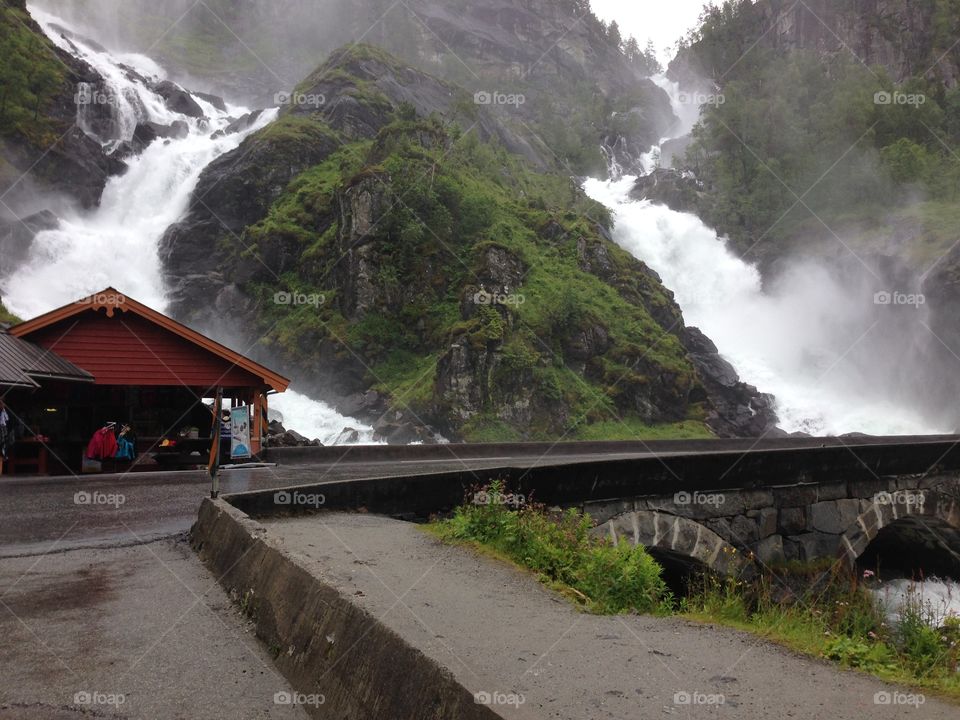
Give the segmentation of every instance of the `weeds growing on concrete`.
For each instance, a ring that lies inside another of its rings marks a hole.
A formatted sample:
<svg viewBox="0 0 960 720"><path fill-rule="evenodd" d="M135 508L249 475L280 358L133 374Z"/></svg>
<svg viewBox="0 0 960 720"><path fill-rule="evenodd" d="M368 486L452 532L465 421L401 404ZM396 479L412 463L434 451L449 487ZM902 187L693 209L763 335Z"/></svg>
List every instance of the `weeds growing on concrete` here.
<svg viewBox="0 0 960 720"><path fill-rule="evenodd" d="M452 518L433 524L431 529L443 539L478 544L536 572L591 611L604 614L627 612L659 612L671 608L672 598L661 576L661 569L644 548L624 544L614 545L608 540L592 538L589 534L591 519L574 510L552 512L542 505L526 501L517 510L497 500L506 496L502 482L494 482L487 488L481 489L456 510ZM473 502L475 497L482 497L484 502Z"/></svg>

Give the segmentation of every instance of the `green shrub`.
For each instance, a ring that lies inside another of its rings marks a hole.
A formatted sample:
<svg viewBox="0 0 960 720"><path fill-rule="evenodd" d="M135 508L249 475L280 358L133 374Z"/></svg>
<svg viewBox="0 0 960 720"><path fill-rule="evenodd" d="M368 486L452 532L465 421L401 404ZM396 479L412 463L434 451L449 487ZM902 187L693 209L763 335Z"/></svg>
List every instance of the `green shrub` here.
<svg viewBox="0 0 960 720"><path fill-rule="evenodd" d="M873 672L884 671L892 671L896 669L896 656L892 649L884 643L875 643L845 636L839 636L828 641L823 654L826 658L839 662L842 666L862 669Z"/></svg>
<svg viewBox="0 0 960 720"><path fill-rule="evenodd" d="M691 580L687 597L673 598L661 577L662 569L643 547L592 538L590 518L574 509L552 511L523 497L508 494L502 480L473 491L450 519L433 522L428 528L446 541L472 543L538 573L542 579L590 611L600 613L639 612L678 613L700 621L716 622L746 630L809 654L894 681L935 690L960 700L960 676L957 671L960 652L960 618L939 616L918 593L909 593L895 623L888 625L881 607L864 584L869 572L862 579L835 561L794 562L767 569L752 580L706 574Z"/></svg>
<svg viewBox="0 0 960 720"><path fill-rule="evenodd" d="M605 613L661 611L671 606L672 599L661 576L661 569L642 546L616 545L590 536L591 518L574 509L550 513L545 507L508 494L501 480L470 493L466 502L457 508L452 518L434 524L433 528L443 539L479 543L538 573L548 581L568 590L592 612ZM479 496L484 502L474 502Z"/></svg>

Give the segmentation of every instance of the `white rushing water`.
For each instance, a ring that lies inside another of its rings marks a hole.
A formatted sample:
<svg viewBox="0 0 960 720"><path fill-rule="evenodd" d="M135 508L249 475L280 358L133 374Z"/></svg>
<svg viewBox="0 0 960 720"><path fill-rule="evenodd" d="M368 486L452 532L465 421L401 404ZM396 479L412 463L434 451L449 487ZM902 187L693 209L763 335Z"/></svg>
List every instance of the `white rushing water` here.
<svg viewBox="0 0 960 720"><path fill-rule="evenodd" d="M674 294L687 324L698 327L717 344L720 353L733 364L743 380L774 396L781 427L790 432L801 431L816 435L834 435L852 432L885 435L947 432L887 394L889 382L878 380L878 369L860 366L860 342L869 338L875 321L872 295L865 296L862 288L844 286L823 268L811 263L798 263L765 292L758 270L732 252L725 241L695 216L646 201L634 201L628 194L637 178L629 176L609 181L590 179L583 185L586 193L615 212L614 241L655 270ZM660 76L654 80L670 94L678 118L677 136L690 132L700 109L685 101L677 85ZM641 161L644 171L653 171L659 156L659 148L654 147Z"/></svg>
<svg viewBox="0 0 960 720"><path fill-rule="evenodd" d="M337 444L346 438L340 436L346 428L351 428L357 431L359 437L353 442L373 444L373 429L358 420L341 415L328 405L320 401L316 401L298 392L289 389L284 393L270 396L270 405L271 415L275 409L282 417L282 421L287 428L291 428L310 439L318 439L325 445Z"/></svg>
<svg viewBox="0 0 960 720"><path fill-rule="evenodd" d="M184 214L203 168L216 158L237 147L246 135L273 120L277 111L264 112L256 125L244 133L230 134L215 140L210 137L248 109L229 105L225 113L196 97L207 118L193 118L170 111L161 97L120 65L126 65L149 79L165 79L162 69L145 56L127 54L116 56L87 46L76 36L68 42L53 28L66 26L61 19L31 7L31 12L48 36L62 49L80 57L104 77L111 90L110 94L86 91L86 102L108 104L116 121L118 137L100 139L107 148L132 137L138 123L151 121L167 127L175 122L185 122L190 132L185 138L153 141L140 155L126 159L129 169L122 175L109 178L99 207L88 211L75 210L60 218L60 228L37 234L28 261L4 282L4 300L11 311L23 317L32 317L111 286L162 312L165 303L158 243L164 231ZM88 120L91 105L78 103L78 125L91 135Z"/></svg>
<svg viewBox="0 0 960 720"><path fill-rule="evenodd" d="M855 290L842 286L821 268L798 265L774 287L764 291L757 269L737 257L717 234L694 216L627 197L635 177L609 181L588 180L586 192L616 212L615 241L658 272L675 295L688 324L701 327L746 381L775 396L782 428L826 435L857 431L873 434L903 434L941 432L916 412L884 394L885 385L848 359L859 338L871 329ZM160 311L166 306L158 246L162 233L184 214L201 172L211 161L237 147L244 137L276 118L276 111L264 112L250 130L216 138L212 136L248 109L229 105L224 112L195 96L206 117L198 120L175 113L140 77L163 79L164 71L146 56L114 53L86 44L79 38L63 39L54 26L67 26L61 19L32 7L31 12L54 42L89 63L106 79L111 91L108 99L89 94L90 88L79 89L92 102L110 102L117 122L114 137L100 139L108 148L132 137L136 125L147 120L163 125L184 122L190 132L183 138L153 141L139 156L129 158L127 172L108 181L99 208L66 212L57 230L38 233L26 264L2 283L4 302L17 315L32 317L111 285ZM370 429L302 396L290 396L285 416L289 425L318 438L352 425L365 436ZM690 132L700 108L683 96L677 84L659 76L653 80L670 95L678 121L672 137ZM642 158L643 171L651 171L659 161L659 146ZM92 134L87 105L79 104L78 124Z"/></svg>
<svg viewBox="0 0 960 720"><path fill-rule="evenodd" d="M88 211L72 210L62 215L58 229L37 234L25 264L3 281L2 294L6 307L16 314L28 319L111 286L161 312L166 304L158 246L164 231L183 216L203 169L216 158L236 148L246 136L276 119L277 110L267 110L247 131L212 137L249 109L228 104L223 112L202 98L193 96L206 117L197 119L171 111L164 100L141 78L151 81L166 79L163 69L145 55L114 53L84 43L76 34L65 40L56 28L70 28L63 20L32 6L29 11L58 47L83 59L103 76L111 91L97 94L87 87L78 88L78 126L93 137L89 111L93 103L106 103L112 110L116 125L113 138L97 138L108 150L133 137L137 124L148 121L168 126L176 122L185 123L189 131L186 137L154 140L140 155L126 159L129 170L108 180L99 207ZM360 431L361 441L369 441L372 431L369 427L299 393L291 392L288 398L272 397L272 404L283 408L287 427L325 441L348 425Z"/></svg>
<svg viewBox="0 0 960 720"><path fill-rule="evenodd" d="M872 589L871 592L880 604L890 623L896 623L901 609L905 606L916 608L921 607L932 625L940 626L947 617L960 618L960 583L952 581L942 581L936 578L928 578L919 583L906 579L889 580Z"/></svg>

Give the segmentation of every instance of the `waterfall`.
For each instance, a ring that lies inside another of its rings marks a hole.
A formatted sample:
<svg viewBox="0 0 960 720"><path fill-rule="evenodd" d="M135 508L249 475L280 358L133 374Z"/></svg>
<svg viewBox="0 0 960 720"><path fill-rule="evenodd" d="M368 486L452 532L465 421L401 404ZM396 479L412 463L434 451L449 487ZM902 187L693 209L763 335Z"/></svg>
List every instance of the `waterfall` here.
<svg viewBox="0 0 960 720"><path fill-rule="evenodd" d="M109 178L97 209L68 211L60 219L60 228L37 234L27 262L4 281L4 299L10 310L23 317L32 317L112 285L161 312L166 306L158 244L165 230L185 213L202 170L213 160L238 146L245 136L273 120L277 111L267 112L247 131L212 139L214 133L225 128L234 118L247 112L246 108L228 105L226 111L219 110L201 98L194 98L204 112L205 118L191 118L168 109L166 102L147 83L165 79L164 71L147 57L129 54L116 57L103 49L89 47L76 35L68 40L57 31L65 25L60 19L31 7L31 13L54 44L88 63L105 78L105 89L95 89L86 83L77 90L77 124L109 150L120 142L132 140L138 123L151 122L167 127L179 122L188 129L187 136L153 140L140 154L127 159L128 169L123 175ZM91 117L95 103L108 107L115 134L104 138L93 129Z"/></svg>
<svg viewBox="0 0 960 720"><path fill-rule="evenodd" d="M70 30L66 22L31 5L30 12L46 34L58 47L90 64L105 80L104 89L84 83L77 90L77 125L101 143L108 152L133 138L138 124L148 122L185 129L172 138L154 140L137 155L127 158L128 171L107 181L99 207L88 211L74 210L63 213L58 229L37 233L26 262L2 282L2 295L9 310L27 319L111 286L162 312L166 304L158 246L164 231L184 215L203 169L216 158L238 147L245 137L276 119L277 109L265 111L249 129L233 134L218 133L249 109L227 103L222 111L201 96L191 95L204 114L200 119L173 111L153 87L167 76L162 68L144 55L115 53L87 43L73 32L65 39L62 29ZM295 393L296 399L284 402L288 427L307 435L319 428L352 427L360 431L361 439L369 442L372 429L355 419L344 417L325 404ZM109 107L109 133L94 123L96 104ZM324 431L321 439L330 440L331 432Z"/></svg>
<svg viewBox="0 0 960 720"><path fill-rule="evenodd" d="M840 281L825 268L813 262L797 263L768 290L762 286L759 270L736 255L718 234L695 216L646 201L635 201L628 194L637 178L629 176L609 181L590 179L583 184L586 193L612 210L615 216L614 241L660 274L665 286L672 290L688 324L698 327L714 341L722 355L734 365L743 380L774 396L781 427L788 431L832 436L856 431L874 435L927 434L951 431L926 419L921 410L908 404L896 375L901 356L892 350L880 353L871 334L877 313L871 289ZM661 76L652 79L669 94L678 122L667 140L688 134L699 115L699 106L689 101L696 95L682 93L678 85ZM661 149L657 145L644 157L643 172L652 172Z"/></svg>
<svg viewBox="0 0 960 720"><path fill-rule="evenodd" d="M781 427L790 432L801 431L816 435L834 435L851 432L885 435L943 433L951 429L936 426L894 394L885 392L885 386L897 382L892 368L901 358L892 348L882 348L889 358L878 357L873 347L862 353L851 352L874 320L872 289L842 284L824 268L814 263L798 263L768 291L764 291L759 270L736 255L723 239L696 216L647 201L635 201L628 195L637 178L615 174L612 167L609 182L591 178L584 183L586 193L612 210L615 216L614 241L657 272L680 306L686 323L703 329L746 382L774 395ZM890 622L895 623L903 606L922 604L934 626L950 615L960 616L960 582L930 578L920 581L892 578L871 591ZM699 106L690 103L676 84L661 76L652 79L669 94L678 122L667 137L642 157L640 165L646 175L657 167L662 143L689 133L699 116ZM906 342L904 337L893 336L893 344Z"/></svg>

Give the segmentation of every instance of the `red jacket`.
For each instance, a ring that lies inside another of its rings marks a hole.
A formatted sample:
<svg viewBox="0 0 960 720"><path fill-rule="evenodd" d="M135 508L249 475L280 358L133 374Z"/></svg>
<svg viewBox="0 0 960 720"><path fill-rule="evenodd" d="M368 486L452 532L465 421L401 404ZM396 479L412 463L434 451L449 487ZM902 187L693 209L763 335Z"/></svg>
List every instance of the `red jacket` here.
<svg viewBox="0 0 960 720"><path fill-rule="evenodd" d="M105 427L96 431L89 442L86 452L86 457L92 459L97 459L112 458L116 454L117 448L116 437L112 428Z"/></svg>

